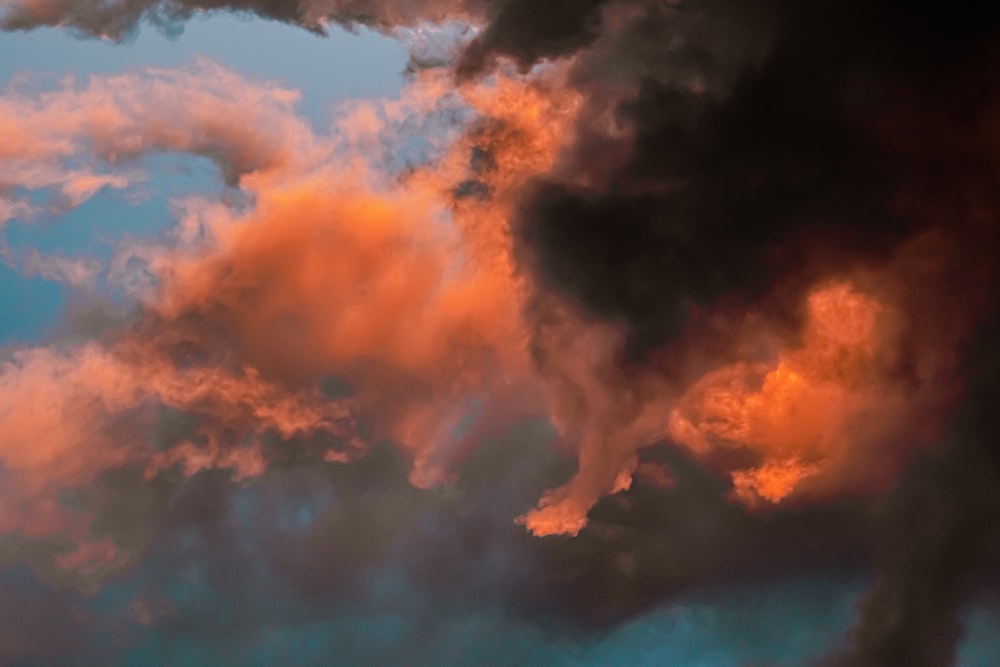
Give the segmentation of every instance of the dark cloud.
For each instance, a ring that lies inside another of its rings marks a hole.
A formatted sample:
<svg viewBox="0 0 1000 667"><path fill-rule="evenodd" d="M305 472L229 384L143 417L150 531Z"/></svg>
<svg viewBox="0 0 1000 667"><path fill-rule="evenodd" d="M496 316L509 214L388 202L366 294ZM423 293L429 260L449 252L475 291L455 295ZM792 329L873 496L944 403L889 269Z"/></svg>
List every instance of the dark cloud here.
<svg viewBox="0 0 1000 667"><path fill-rule="evenodd" d="M902 6L872 8L858 3L734 3L711 1L650 8L582 56L576 78L591 97L594 113L608 114L607 99L622 100L611 110L625 130L617 141L609 137L608 123L584 122L576 150L564 171L540 182L524 204L521 230L526 254L549 285L574 295L589 312L627 323L638 348L645 349L679 333L692 304L709 304L722 297L746 303L793 279L806 287L809 279L866 258L881 258L928 222L892 210L902 174L921 172L950 179L954 164L900 154L887 145L882 131L890 114L900 114L900 91L916 91L914 103L927 103L946 91L949 78L977 64L987 44L983 17L974 7L961 19L923 15ZM595 179L594 167L608 160L619 162ZM632 80L636 84L630 95L619 91Z"/></svg>
<svg viewBox="0 0 1000 667"><path fill-rule="evenodd" d="M912 326L905 340L936 336L934 329L996 311L995 249L998 163L995 27L981 2L958 11L926 10L905 3L801 2L736 3L709 1L649 5L598 37L589 25L576 31L577 45L593 45L578 57L574 80L590 97L575 145L560 168L536 182L523 201L519 223L522 259L552 290L571 295L589 314L626 325L632 360L639 360L698 325L693 314L710 307L738 312L767 302L777 318L787 317L815 281L867 266L883 266L928 229L940 240L919 265L910 263L899 298ZM850 665L946 665L954 663L964 601L982 579L977 570L997 525L997 428L987 406L1000 374L993 351L965 349L966 377L979 376L966 398L971 414L905 477L884 517L876 522L862 512L837 516L834 509L804 511L802 518L750 518L719 500L718 517L707 498L680 516L721 528L718 545L700 533L686 553L685 521L671 522L686 505L683 494L651 506L640 491L604 501L591 512L591 528L561 546L556 559L593 547L604 517L618 517L609 535L630 535L647 553L620 537L624 555L592 552L583 568L600 568L604 558L621 558L636 579L590 575L591 587L569 583L553 597L580 611L601 599L609 616L684 584L714 579L766 560L778 570L821 562L847 545L880 543L877 586L864 602ZM900 349L900 374L913 372L908 350ZM528 63L541 53L511 48L511 54ZM675 539L656 546L657 528L664 526ZM808 554L793 545L825 545ZM571 562L562 562L562 573L574 572Z"/></svg>
<svg viewBox="0 0 1000 667"><path fill-rule="evenodd" d="M9 664L29 664L38 657L59 665L70 654L90 660L141 664L146 650L199 664L220 660L263 665L260 651L276 642L287 656L298 650L305 664L317 664L315 631L333 639L347 665L376 660L414 664L497 664L468 651L494 640L494 654L524 664L552 664L637 622L672 625L656 611L703 599L710 606L736 591L781 589L789 580L812 581L809 595L829 597L821 581L857 582L884 528L881 517L861 500L752 513L726 499L731 484L664 447L644 452L645 463L672 466L673 485L640 478L629 491L601 501L591 513L591 523L575 538L532 538L509 518L531 506L541 491L568 478L572 461L549 448L550 429L530 422L476 449L461 467L454 484L435 490L416 490L407 479L409 463L395 448L381 443L350 465L317 462L304 439L281 444L283 454L260 479L238 485L223 471L202 472L189 479L163 474L152 485L141 482L141 471L122 470L104 478L93 533L140 552L130 567L104 576L102 606L69 590L36 596L37 613L17 617L5 602L26 599L32 587L50 588L22 571L7 570L18 584L4 587L4 626L20 637L34 637L47 622L63 624L59 642L46 647L29 640L7 641L0 654ZM186 435L191 426L181 414L164 414L161 419L162 446ZM945 533L927 542L946 544L955 531L969 526L934 522ZM462 649L454 643L470 629L461 623L487 623ZM507 645L504 638L539 632L528 648ZM740 609L760 604L760 593L742 592ZM371 624L373 636L349 638L361 622ZM750 635L733 642L756 642L744 619L730 621ZM911 508L919 532L925 506ZM744 655L761 653L751 644L732 650ZM778 631L769 625L757 630L762 637ZM813 653L829 639L814 638ZM899 575L890 563L889 578Z"/></svg>
<svg viewBox="0 0 1000 667"><path fill-rule="evenodd" d="M162 565L176 568L178 559L207 568L212 587L257 599L260 591L245 591L245 581L263 578L321 616L356 605L373 579L388 571L402 578L408 588L449 608L476 612L488 601L508 618L570 636L608 630L692 591L816 573L857 575L868 558L877 529L876 518L864 504L852 500L828 506L788 508L765 514L750 512L725 498L731 484L664 448L649 450L644 457L650 462L672 465L678 482L667 488L639 481L631 490L601 502L591 513L591 523L577 538L534 539L510 519L532 505L542 489L564 481L572 472L571 461L548 448L549 429L526 422L507 436L481 445L464 461L453 484L436 490L416 490L407 480L408 464L393 448L380 445L349 466L304 460L273 468L259 481L235 487L224 474L204 473L176 490L154 519L157 550L173 554ZM184 557L171 544L191 547Z"/></svg>
<svg viewBox="0 0 1000 667"><path fill-rule="evenodd" d="M837 664L864 667L901 664L932 667L954 664L963 632L960 618L970 598L994 585L1000 572L996 567L1000 551L1000 420L992 403L1000 390L1000 357L995 348L1000 329L995 322L984 330L981 345L970 358L968 375L972 380L969 401L946 447L916 463L902 481L887 507L876 565L877 583L861 604L861 619L853 634L854 650Z"/></svg>
<svg viewBox="0 0 1000 667"><path fill-rule="evenodd" d="M576 537L547 538L532 548L536 553L536 570L522 594L514 600L515 609L542 623L555 618L577 629L605 631L661 605L697 591L773 581L792 576L859 574L869 552L876 519L862 503L849 501L818 507L782 508L774 512L754 513L728 500L729 483L666 448L656 448L643 453L645 461L671 465L677 483L664 488L639 479L629 491L604 499L591 512L589 525Z"/></svg>
<svg viewBox="0 0 1000 667"><path fill-rule="evenodd" d="M482 12L484 3L478 0L307 0L300 2L293 0L115 0L111 2L88 0L53 0L43 3L15 2L0 15L0 26L5 30L29 30L44 26L64 26L86 36L108 38L118 41L129 38L143 21L149 22L168 33L176 34L183 30L183 22L200 13L221 11L255 15L259 17L298 26L319 34L325 34L327 22L348 27L366 26L382 31L401 26L411 26L423 21L440 22L452 16L477 16Z"/></svg>
<svg viewBox="0 0 1000 667"><path fill-rule="evenodd" d="M487 28L465 48L456 70L461 78L482 73L497 55L509 56L526 68L543 59L567 55L591 44L599 36L603 9L610 4L610 0L554 0L542 6L531 0L503 0L492 3L493 13Z"/></svg>
<svg viewBox="0 0 1000 667"><path fill-rule="evenodd" d="M481 444L462 465L454 483L436 490L418 490L408 482L409 462L394 447L380 443L352 464L320 463L307 439L282 442L269 470L259 479L239 485L227 472L206 471L187 479L176 470L143 482L141 470L124 469L105 474L84 499L93 510L92 538L110 538L129 559L122 567L98 573L104 590L124 589L127 618L101 616L77 599L76 643L94 651L84 637L94 628L117 631L124 650L153 631L162 643L193 641L204 650L235 659L269 627L290 628L335 617L397 613L416 624L426 611L428 637L436 633L433 618L493 613L508 627L531 627L572 644L585 643L655 609L705 590L751 585L792 576L857 575L869 553L875 523L864 506L856 502L755 514L726 500L730 484L663 447L645 452L647 462L672 465L677 484L665 488L640 481L629 491L601 502L593 511L591 524L576 538L533 538L510 519L530 507L542 491L572 475L572 461L549 447L550 428L531 422L513 427L507 436ZM189 437L198 420L164 411L155 429L158 447ZM41 543L17 558L29 558L48 580L58 579L56 568L46 566ZM7 643L7 657L50 655L34 645ZM61 583L88 587L87 578L62 575ZM40 611L38 619L22 621L33 632L48 612ZM416 640L393 650L415 650ZM52 659L67 655L61 644ZM411 605L431 605L419 614ZM386 586L388 602L376 594Z"/></svg>

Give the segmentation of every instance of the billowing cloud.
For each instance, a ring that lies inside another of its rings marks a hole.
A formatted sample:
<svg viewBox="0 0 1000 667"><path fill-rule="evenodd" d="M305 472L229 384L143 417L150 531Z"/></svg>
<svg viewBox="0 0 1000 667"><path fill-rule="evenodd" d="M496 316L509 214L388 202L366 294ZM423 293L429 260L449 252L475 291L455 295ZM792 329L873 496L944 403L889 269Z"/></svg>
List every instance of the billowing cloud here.
<svg viewBox="0 0 1000 667"><path fill-rule="evenodd" d="M122 39L143 19L167 25L200 11L239 10L321 31L329 21L392 29L454 19L478 24L430 68L415 64L400 99L342 104L330 131L316 131L294 111L298 93L203 62L184 70L149 70L38 89L16 84L0 100L0 191L7 216L30 215L29 191L53 189L72 207L104 187L130 188L143 155L174 151L212 159L234 192L230 201L186 200L167 239L122 244L104 274L134 300L136 314L90 341L12 350L0 371L0 542L51 576L69 572L98 581L171 536L180 551L210 564L212 586L273 571L314 611L340 613L320 595L371 593L363 578L392 570L464 610L473 559L486 558L503 576L472 586L518 622L606 628L690 589L796 571L857 572L874 552L877 580L847 649L830 658L848 664L951 664L962 605L996 540L994 429L986 409L997 372L985 324L996 307L997 102L987 83L996 67L980 15L944 19L859 3L559 2L553 6L512 0L498 3L104 4L14 2L3 16L9 30L60 24L94 36ZM101 267L7 250L4 259L27 272L89 285ZM139 596L141 622L171 617L170 605ZM247 531L245 513L258 513L270 533ZM233 482L248 483L266 500L256 507ZM242 632L238 613L226 629Z"/></svg>

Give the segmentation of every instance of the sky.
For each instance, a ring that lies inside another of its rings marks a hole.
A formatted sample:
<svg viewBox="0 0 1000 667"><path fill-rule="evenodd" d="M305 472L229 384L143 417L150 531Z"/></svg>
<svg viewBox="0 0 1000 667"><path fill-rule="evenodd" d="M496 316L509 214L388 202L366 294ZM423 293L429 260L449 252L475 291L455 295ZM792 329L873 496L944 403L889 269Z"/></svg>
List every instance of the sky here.
<svg viewBox="0 0 1000 667"><path fill-rule="evenodd" d="M991 667L1000 653L1000 424L992 406L1000 389L998 282L1000 139L997 37L981 3L960 14L928 13L903 3L688 0L560 0L544 7L529 0L182 0L0 0L0 665L671 665L705 667Z"/></svg>

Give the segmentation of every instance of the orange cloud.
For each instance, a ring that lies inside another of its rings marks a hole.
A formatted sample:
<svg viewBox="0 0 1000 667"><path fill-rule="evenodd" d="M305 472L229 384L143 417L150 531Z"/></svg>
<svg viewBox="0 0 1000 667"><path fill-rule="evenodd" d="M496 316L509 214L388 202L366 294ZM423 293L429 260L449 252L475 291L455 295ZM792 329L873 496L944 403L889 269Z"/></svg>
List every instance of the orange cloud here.
<svg viewBox="0 0 1000 667"><path fill-rule="evenodd" d="M591 322L525 272L515 257L512 219L529 179L554 169L572 138L582 99L564 84L568 62L523 76L503 73L453 89L445 73L421 72L400 99L351 104L340 110L341 125L330 135L316 134L293 110L296 94L201 63L193 72L161 71L90 81L86 88L6 98L6 123L18 123L25 140L9 150L11 184L38 164L43 183L85 196L99 180L70 180L63 161L84 155L108 170L149 151L181 151L212 157L254 202L250 211L191 199L185 205L169 247L153 244L124 248L111 267L114 279L130 282L129 265L140 263L149 278L136 290L144 315L102 346L18 351L0 372L0 475L0 534L50 535L63 532L88 545L86 518L58 501L61 490L89 485L108 469L133 465L151 477L175 466L188 475L209 468L227 468L238 478L258 476L269 464L260 437L269 432L286 439L321 432L329 435L325 460L347 462L365 450L367 437L394 441L412 458L411 482L428 487L444 482L478 439L522 416L547 416L578 461L578 474L518 520L536 535L577 534L599 498L628 489L634 477L669 485L669 471L639 464L639 450L668 438L732 479L735 498L752 505L863 487L895 464L878 450L924 406L925 380L915 389L895 376L904 290L876 292L842 281L821 286L810 294L797 342L748 328L745 337L774 353L723 364L690 379L690 369L632 368L622 363L624 332L615 326ZM442 108L465 107L472 119L443 129L430 160L388 177L376 149ZM158 450L151 445L145 411L153 405L168 405L199 417L198 436ZM113 562L103 546L90 546L63 563ZM347 389L340 396L325 395L320 388L333 377ZM693 357L704 358L698 341L682 341Z"/></svg>
<svg viewBox="0 0 1000 667"><path fill-rule="evenodd" d="M123 258L140 258L154 280L139 292L146 314L104 346L91 345L62 352L43 348L23 351L3 370L0 408L6 433L0 455L5 475L12 477L1 533L33 531L36 536L66 532L83 542L88 524L56 500L62 490L90 485L105 469L137 465L151 476L176 465L188 475L209 467L231 468L237 477L258 475L267 465L257 437L268 431L287 438L323 430L335 437L327 460L347 461L364 449L356 420L370 421L372 437L394 441L413 456L412 482L425 487L444 481L475 440L519 415L543 413L545 391L532 366L523 311L527 289L515 266L508 220L518 186L552 164L576 106L530 81L499 79L462 90L463 102L489 121L463 134L433 165L422 167L391 184L369 168L356 144L433 105L444 89L442 76L424 74L401 101L353 108L346 147L340 138L317 136L289 110L295 96L266 88L240 87L238 78L203 64L213 76L207 92L200 76L154 70L145 76L92 81L84 92L62 91L36 104L36 122L71 152L86 144L109 164L155 149L210 154L234 174L256 203L249 213L191 202L176 231L177 248L143 246L124 251ZM201 417L199 437L155 451L142 412L152 405L168 405ZM455 184L470 176L469 156L474 146L491 154L492 166L477 176L493 194L482 201L455 198ZM347 398L327 398L318 387L331 376L351 387ZM45 415L28 409L44 395L51 396ZM36 393L21 389L44 384Z"/></svg>
<svg viewBox="0 0 1000 667"><path fill-rule="evenodd" d="M61 80L56 88L40 90L33 80L17 80L0 95L0 179L1 223L14 216L30 214L34 208L18 197L18 191L52 189L62 194L64 207L78 206L104 187L125 188L143 178L141 171L129 160L149 153L178 151L206 157L217 162L228 182L234 183L247 173L285 167L292 161L307 161L315 154L309 143L311 133L306 123L291 113L299 93L270 84L250 81L203 59L189 70L147 69L137 73L89 78L83 86L71 79Z"/></svg>
<svg viewBox="0 0 1000 667"><path fill-rule="evenodd" d="M736 498L748 504L776 503L801 491L814 496L867 486L882 473L888 453L883 449L890 438L901 436L924 400L927 389L900 380L891 360L899 343L894 330L892 310L845 282L819 288L809 295L805 322L799 346L779 351L775 362L738 363L713 370L689 388L670 412L669 437L698 456L711 459L717 450L739 450L750 454L756 463L731 471Z"/></svg>
<svg viewBox="0 0 1000 667"><path fill-rule="evenodd" d="M919 239L885 267L859 277L865 284L880 285L878 299L846 281L819 286L808 295L803 326L795 344L755 322L736 342L747 349L774 349L770 362L749 360L721 365L689 380L683 365L672 367L673 377L654 367L637 368L627 376L615 356L622 348L621 334L608 326L603 333L564 314L562 321L551 319L538 330L548 355L546 374L555 381L550 416L566 440L575 445L580 470L566 485L547 493L536 509L519 519L536 535L576 534L587 524L587 513L601 497L629 488L634 475L649 478L648 470L639 470L637 455L642 448L666 440L680 446L718 472L732 478L733 498L753 509L789 499L818 500L831 495L884 488L915 450L928 444L941 425L944 408L957 389L948 356L965 324L956 316L946 329L913 332L909 327L920 311L902 311L889 299L909 300L910 290L923 288L913 278L920 246L927 243ZM698 341L681 341L681 351L700 359ZM915 378L899 364L913 364L919 371Z"/></svg>

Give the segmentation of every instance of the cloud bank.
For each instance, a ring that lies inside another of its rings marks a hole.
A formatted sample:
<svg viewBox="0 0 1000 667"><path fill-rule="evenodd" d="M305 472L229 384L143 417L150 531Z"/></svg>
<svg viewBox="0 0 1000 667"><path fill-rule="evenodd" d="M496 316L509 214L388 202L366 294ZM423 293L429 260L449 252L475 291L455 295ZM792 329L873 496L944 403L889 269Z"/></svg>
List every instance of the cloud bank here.
<svg viewBox="0 0 1000 667"><path fill-rule="evenodd" d="M103 187L127 189L143 178L141 157L166 152L208 157L237 197L186 201L167 240L123 243L108 266L85 268L4 250L11 266L84 284L95 271L127 291L136 315L87 342L10 349L0 370L0 559L28 562L47 578L91 587L158 564L173 537L208 587L229 591L263 571L279 571L308 615L341 613L328 598L362 599L398 573L407 586L430 586L458 610L481 594L504 620L572 635L612 628L690 590L773 581L790 572L863 578L870 563L876 580L844 645L818 658L844 665L954 665L966 601L995 578L998 461L990 402L995 386L997 115L993 34L978 8L939 17L896 3L873 8L861 3L559 2L554 7L511 0L493 3L8 3L1 19L6 30L58 25L94 37L123 40L144 20L167 27L206 10L247 12L320 32L331 22L393 30L456 19L477 26L440 61L413 68L400 99L344 103L331 130L318 131L295 112L298 93L203 62L183 70L147 70L49 86L14 85L0 99L0 214L13 221L43 215L33 193L56 193L49 214L80 205ZM198 622L141 593L135 618L182 635ZM0 656L34 651L4 639ZM259 533L245 525L247 511L264 518ZM255 622L233 612L230 630Z"/></svg>

